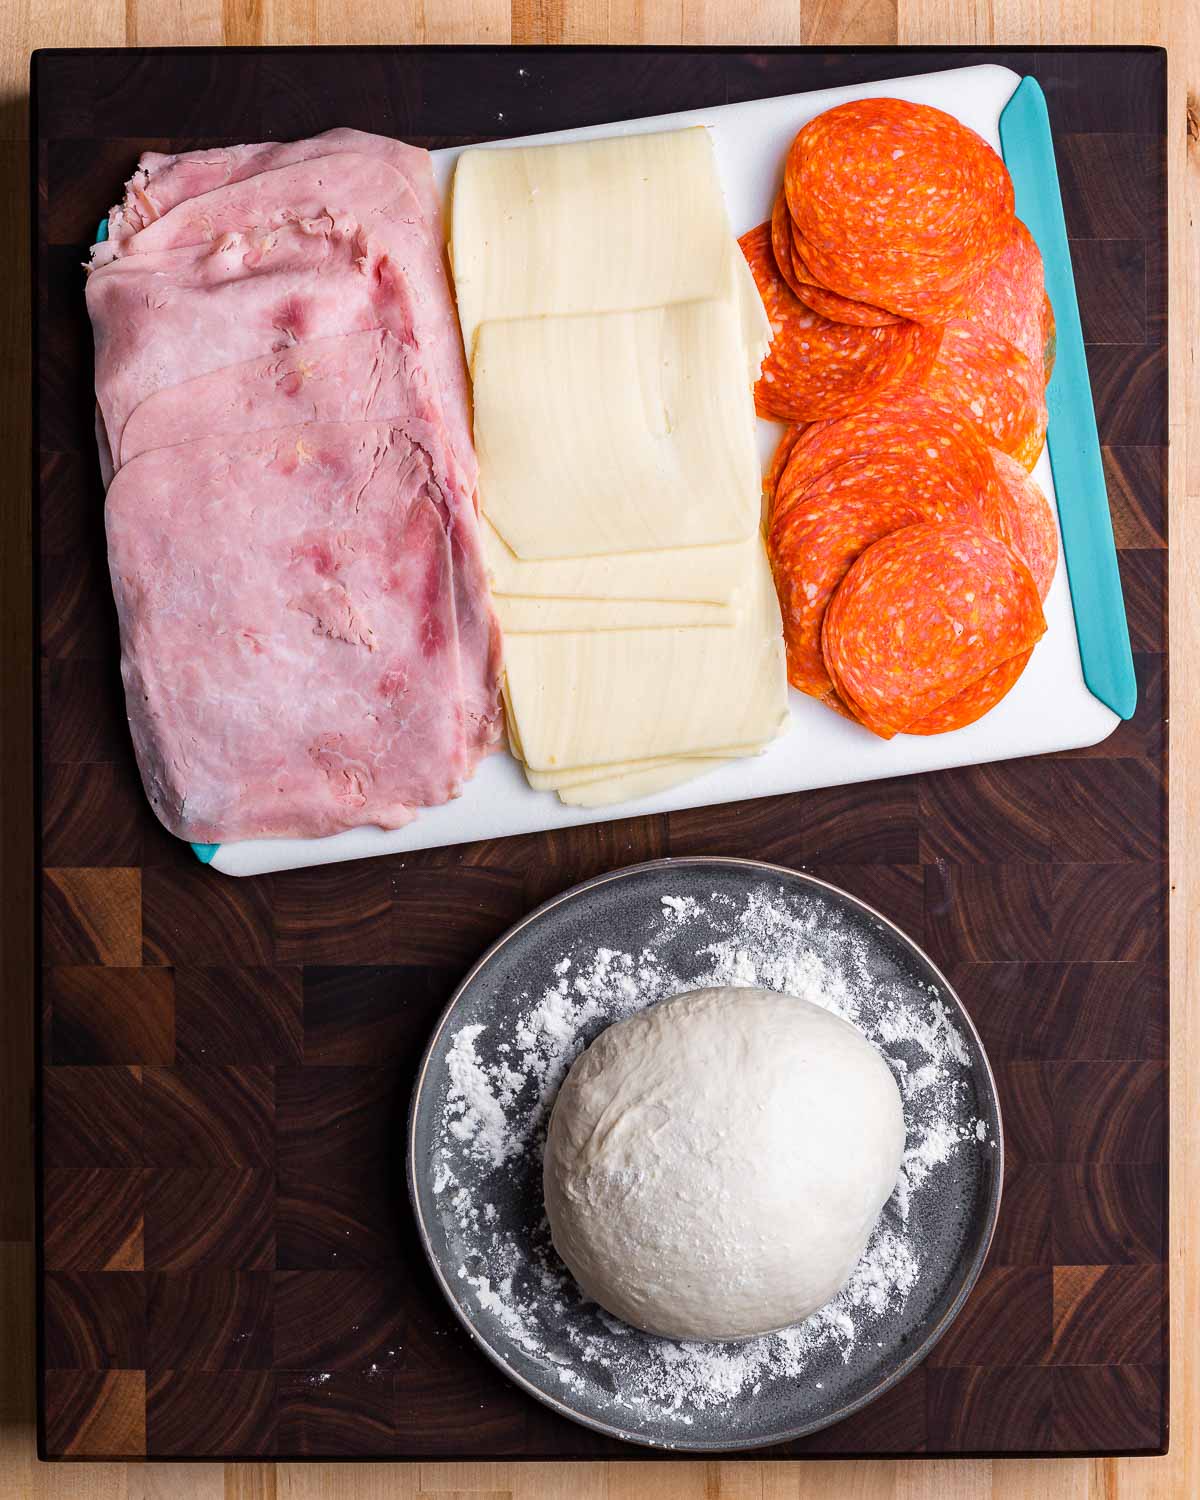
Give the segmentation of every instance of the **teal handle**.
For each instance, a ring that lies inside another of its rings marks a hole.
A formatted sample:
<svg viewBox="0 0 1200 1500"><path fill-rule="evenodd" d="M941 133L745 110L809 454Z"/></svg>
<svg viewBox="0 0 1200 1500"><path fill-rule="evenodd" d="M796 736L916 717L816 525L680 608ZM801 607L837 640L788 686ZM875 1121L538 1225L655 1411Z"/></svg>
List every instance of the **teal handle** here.
<svg viewBox="0 0 1200 1500"><path fill-rule="evenodd" d="M1131 718L1137 705L1137 687L1123 596L1047 107L1043 92L1034 77L1024 77L1003 110L999 124L1003 156L1014 184L1017 216L1027 225L1043 257L1046 286L1057 324L1057 359L1047 395L1049 417L1048 444L1084 679L1091 693L1123 719Z"/></svg>

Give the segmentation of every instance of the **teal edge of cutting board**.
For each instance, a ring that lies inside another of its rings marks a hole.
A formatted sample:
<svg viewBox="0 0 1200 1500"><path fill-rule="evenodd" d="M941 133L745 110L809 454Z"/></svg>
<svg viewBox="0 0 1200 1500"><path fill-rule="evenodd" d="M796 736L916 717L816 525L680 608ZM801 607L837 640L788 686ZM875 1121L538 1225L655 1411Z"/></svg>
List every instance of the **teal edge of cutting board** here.
<svg viewBox="0 0 1200 1500"><path fill-rule="evenodd" d="M1047 289L1057 323L1057 358L1047 393L1049 420L1047 439L1084 680L1093 695L1123 719L1131 718L1137 706L1137 687L1073 274L1045 95L1034 77L1024 76L1000 116L999 127L1003 156L1014 183L1016 215L1027 225L1041 252Z"/></svg>
<svg viewBox="0 0 1200 1500"><path fill-rule="evenodd" d="M1028 226L1043 256L1046 284L1057 323L1057 355L1054 373L1047 391L1049 414L1048 442L1084 679L1091 693L1123 719L1131 718L1136 708L1137 690L1124 604L1046 102L1036 79L1024 77L1001 113L999 125L1003 155L1014 184L1017 216ZM221 845L191 844L200 862L210 864ZM108 238L108 218L99 224L97 243Z"/></svg>

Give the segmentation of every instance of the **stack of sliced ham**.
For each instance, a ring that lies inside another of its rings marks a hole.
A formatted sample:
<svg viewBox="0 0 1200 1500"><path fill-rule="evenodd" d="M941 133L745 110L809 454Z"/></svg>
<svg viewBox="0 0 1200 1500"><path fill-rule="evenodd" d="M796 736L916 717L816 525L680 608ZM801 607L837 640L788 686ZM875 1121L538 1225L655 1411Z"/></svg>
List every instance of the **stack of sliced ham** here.
<svg viewBox="0 0 1200 1500"><path fill-rule="evenodd" d="M337 129L307 141L143 157L93 254L86 294L96 342L97 434L108 487L106 518L130 729L148 798L168 830L196 842L332 834L360 824L394 828L453 796L500 735L500 644L481 553L466 370L444 259L439 208L428 153L383 137Z"/></svg>

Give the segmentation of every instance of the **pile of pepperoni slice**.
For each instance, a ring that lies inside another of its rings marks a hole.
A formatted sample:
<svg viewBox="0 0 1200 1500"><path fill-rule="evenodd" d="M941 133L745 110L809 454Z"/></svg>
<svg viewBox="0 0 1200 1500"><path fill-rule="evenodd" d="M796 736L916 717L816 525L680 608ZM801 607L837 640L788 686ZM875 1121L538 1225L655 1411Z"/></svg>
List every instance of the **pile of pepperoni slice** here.
<svg viewBox="0 0 1200 1500"><path fill-rule="evenodd" d="M943 733L979 719L1013 686L1046 626L1041 607L1057 567L1057 531L1049 503L1028 475L1043 448L1046 426L1045 388L1053 365L1054 325L1037 247L1014 213L1011 181L1001 160L980 137L938 109L894 99L867 99L838 106L805 125L792 145L771 219L741 239L771 324L773 340L754 393L759 415L791 423L767 474L768 548L781 603L791 684L882 736Z"/></svg>

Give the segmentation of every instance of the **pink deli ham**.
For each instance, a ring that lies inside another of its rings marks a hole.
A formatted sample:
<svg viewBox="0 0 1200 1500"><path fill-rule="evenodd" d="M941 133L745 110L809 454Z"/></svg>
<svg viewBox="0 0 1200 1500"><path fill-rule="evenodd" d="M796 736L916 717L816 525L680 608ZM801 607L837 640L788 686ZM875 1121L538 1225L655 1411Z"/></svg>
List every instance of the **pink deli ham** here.
<svg viewBox="0 0 1200 1500"><path fill-rule="evenodd" d="M297 222L355 226L380 253L377 274L402 285L408 292L406 318L409 333L433 373L445 403L445 419L451 445L473 489L476 477L470 431L467 422L467 374L440 242L436 244L408 179L385 160L348 151L290 163L222 186L182 202L119 244L121 258L202 244L227 233L259 233Z"/></svg>
<svg viewBox="0 0 1200 1500"><path fill-rule="evenodd" d="M87 299L96 347L96 391L113 458L121 454L124 426L133 410L152 393L207 372L313 338L383 327L409 338L405 289L382 270L379 256L355 227L331 229L326 222L293 223L262 234L228 235L208 244L117 259L88 278Z"/></svg>
<svg viewBox="0 0 1200 1500"><path fill-rule="evenodd" d="M181 837L203 842L264 836L318 836L369 823L392 829L410 821L415 808L456 796L469 763L462 715L449 522L443 495L421 446L387 423L307 424L237 437L217 437L141 454L118 472L105 502L109 557L122 639L122 663L132 735L148 796L163 823Z"/></svg>
<svg viewBox="0 0 1200 1500"><path fill-rule="evenodd" d="M313 340L219 369L160 389L139 403L126 423L122 438L122 461L127 463L141 452L213 435L241 433L308 422L420 419L432 420L436 411L429 373L420 361L413 346L402 342L381 327L367 331Z"/></svg>
<svg viewBox="0 0 1200 1500"><path fill-rule="evenodd" d="M428 152L393 139L348 128L336 128L309 139L289 143L271 142L201 150L172 155L146 151L139 159L138 168L126 184L124 201L109 211L108 239L93 248L94 263L101 264L114 256L126 240L182 202L231 183L295 163L348 151L381 158L405 177L416 196L435 243L442 244L440 209Z"/></svg>
<svg viewBox="0 0 1200 1500"><path fill-rule="evenodd" d="M304 422L384 421L400 426L426 452L453 519L451 539L464 698L472 755L493 745L499 732L497 688L500 672L501 639L490 604L486 569L470 491L441 440L429 394L429 378L412 349L381 329L366 332L318 340L212 372L156 392L137 407L125 427L121 452L125 463L145 451L210 435L239 434Z"/></svg>
<svg viewBox="0 0 1200 1500"><path fill-rule="evenodd" d="M110 241L94 248L87 298L95 335L99 449L109 488L107 523L130 725L148 796L167 828L198 843L267 836L322 836L367 823L392 828L451 796L500 737L501 645L480 544L466 370L444 259L440 216L428 154L385 138L340 130L307 141L143 157L110 221Z"/></svg>

